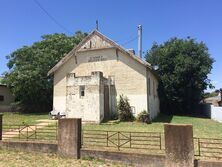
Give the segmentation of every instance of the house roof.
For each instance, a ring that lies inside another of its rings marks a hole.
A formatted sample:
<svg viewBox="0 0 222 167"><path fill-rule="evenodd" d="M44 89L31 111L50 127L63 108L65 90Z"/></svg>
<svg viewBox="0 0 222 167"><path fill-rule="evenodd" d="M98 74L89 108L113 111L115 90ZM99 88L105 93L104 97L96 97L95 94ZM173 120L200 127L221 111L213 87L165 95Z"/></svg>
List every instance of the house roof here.
<svg viewBox="0 0 222 167"><path fill-rule="evenodd" d="M0 86L4 87L8 87L7 86L6 84L1 84L0 82Z"/></svg>
<svg viewBox="0 0 222 167"><path fill-rule="evenodd" d="M95 35L99 36L101 38L108 43L122 52L128 55L138 62L147 67L151 69L154 74L156 75L155 72L152 67L149 63L143 60L134 54L128 51L124 48L104 35L98 31L96 30L95 30L92 32L87 36L75 47L58 62L48 73L48 75L50 75L54 73L57 70L66 62L74 55L76 55L77 51L88 41Z"/></svg>
<svg viewBox="0 0 222 167"><path fill-rule="evenodd" d="M216 101L220 102L221 101L221 97L219 92L218 96L210 97L205 99L205 101Z"/></svg>

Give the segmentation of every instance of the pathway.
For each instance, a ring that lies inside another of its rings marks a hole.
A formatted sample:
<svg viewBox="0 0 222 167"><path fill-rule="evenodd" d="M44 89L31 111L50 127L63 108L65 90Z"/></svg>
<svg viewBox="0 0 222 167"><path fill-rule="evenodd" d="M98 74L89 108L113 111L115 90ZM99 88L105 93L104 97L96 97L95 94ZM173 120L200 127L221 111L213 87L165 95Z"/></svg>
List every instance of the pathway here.
<svg viewBox="0 0 222 167"><path fill-rule="evenodd" d="M41 129L48 126L53 124L57 122L57 120L41 119L42 120L37 120L37 122L40 122L34 125L26 125L20 124L22 125L15 127L14 125L10 130L10 128L5 132L3 132L2 137L3 135L3 140L19 136L19 134L24 137L24 136L29 137L30 137L35 134L35 133L37 129Z"/></svg>

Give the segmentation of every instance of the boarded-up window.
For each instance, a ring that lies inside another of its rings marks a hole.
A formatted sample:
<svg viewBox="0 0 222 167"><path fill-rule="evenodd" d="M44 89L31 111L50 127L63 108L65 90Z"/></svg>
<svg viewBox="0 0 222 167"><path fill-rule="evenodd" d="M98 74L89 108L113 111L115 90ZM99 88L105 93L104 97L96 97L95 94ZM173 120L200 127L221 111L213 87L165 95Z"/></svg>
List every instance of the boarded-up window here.
<svg viewBox="0 0 222 167"><path fill-rule="evenodd" d="M85 96L85 86L80 86L80 90L79 88L80 92L79 95L80 93L80 98Z"/></svg>
<svg viewBox="0 0 222 167"><path fill-rule="evenodd" d="M2 95L0 95L0 101L4 101L4 96Z"/></svg>

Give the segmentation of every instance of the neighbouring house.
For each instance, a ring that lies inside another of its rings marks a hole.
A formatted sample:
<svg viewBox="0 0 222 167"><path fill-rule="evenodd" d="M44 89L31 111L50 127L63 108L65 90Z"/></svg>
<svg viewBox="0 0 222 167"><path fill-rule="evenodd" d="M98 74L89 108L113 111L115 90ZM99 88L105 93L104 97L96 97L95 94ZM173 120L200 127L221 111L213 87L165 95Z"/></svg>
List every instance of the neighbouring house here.
<svg viewBox="0 0 222 167"><path fill-rule="evenodd" d="M14 97L10 91L10 89L5 85L0 83L0 112L5 112L12 111L11 103L15 102L14 101Z"/></svg>
<svg viewBox="0 0 222 167"><path fill-rule="evenodd" d="M94 122L98 123L105 119L108 119L117 112L117 103L119 95L124 95L128 97L133 113L135 116L144 110L149 111L152 119L156 117L160 111L159 108L159 100L157 92L158 82L158 77L151 65L134 54L133 50L127 50L122 47L99 32L100 31L95 30L84 39L48 72L48 75L54 75L53 105L55 111L65 111L67 118L82 118L83 121Z"/></svg>
<svg viewBox="0 0 222 167"><path fill-rule="evenodd" d="M221 93L218 93L218 95L213 97L211 97L204 99L204 103L213 104L211 105L218 106L222 106L222 103L221 98L222 100L221 95Z"/></svg>
<svg viewBox="0 0 222 167"><path fill-rule="evenodd" d="M219 92L217 96L207 98L206 97L203 101L200 106L201 108L202 114L203 114L209 118L210 118L216 121L222 122L222 100L221 91Z"/></svg>

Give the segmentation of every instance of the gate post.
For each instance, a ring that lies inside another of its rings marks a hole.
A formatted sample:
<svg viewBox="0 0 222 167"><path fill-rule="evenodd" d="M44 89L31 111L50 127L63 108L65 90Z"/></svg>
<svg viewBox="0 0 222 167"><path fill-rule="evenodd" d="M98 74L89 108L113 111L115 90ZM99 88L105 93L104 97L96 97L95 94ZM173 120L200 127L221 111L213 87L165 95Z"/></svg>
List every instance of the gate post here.
<svg viewBox="0 0 222 167"><path fill-rule="evenodd" d="M194 165L194 153L193 134L193 130L192 125L181 125L169 124L165 124L164 126L165 140L166 160L166 166L169 167L193 167Z"/></svg>
<svg viewBox="0 0 222 167"><path fill-rule="evenodd" d="M2 140L2 136L3 126L3 120L2 122L3 115L4 114L0 113L0 140Z"/></svg>
<svg viewBox="0 0 222 167"><path fill-rule="evenodd" d="M73 157L74 158L78 159L80 158L81 140L81 119L67 118L65 119L59 119L58 122L58 153L63 156Z"/></svg>

